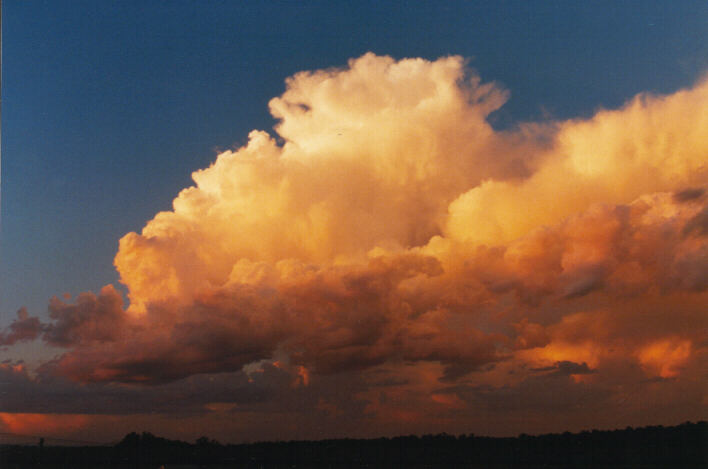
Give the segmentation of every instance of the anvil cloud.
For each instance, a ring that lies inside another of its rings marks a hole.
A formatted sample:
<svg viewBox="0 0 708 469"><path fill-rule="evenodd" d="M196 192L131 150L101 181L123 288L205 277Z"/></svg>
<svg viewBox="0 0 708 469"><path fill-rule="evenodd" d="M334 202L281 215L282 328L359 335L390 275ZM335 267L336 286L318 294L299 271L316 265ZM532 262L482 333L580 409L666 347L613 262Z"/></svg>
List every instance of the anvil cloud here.
<svg viewBox="0 0 708 469"><path fill-rule="evenodd" d="M128 233L122 239L114 263L129 294L127 305L114 287L49 302L51 321L45 324L23 312L0 338L5 345L37 338L67 351L41 368L41 376L99 386L126 382L168 387L190 376L230 372L249 379L238 387L242 396L256 375L290 373L291 379L269 379L270 389L283 386L312 394L312 407L332 419L352 411L346 401L360 401L365 415L384 425L456 426L454 413L471 416L516 414L566 412L570 423L592 418L595 406L622 407L633 413L649 405L657 416L670 416L667 402L680 394L685 413L707 415L706 374L708 355L708 80L667 96L639 95L617 110L601 110L588 119L526 124L502 132L491 128L487 118L507 100L507 93L494 83L483 84L460 57L399 60L367 54L341 68L299 73L287 80L285 93L269 102L276 134L253 130L246 146L219 154L211 167L193 173L194 186L181 190L170 211L158 213L139 233ZM632 385L642 388L644 404L625 394ZM333 394L337 380L357 383ZM15 377L30 387L33 377ZM230 402L225 396L204 401Z"/></svg>

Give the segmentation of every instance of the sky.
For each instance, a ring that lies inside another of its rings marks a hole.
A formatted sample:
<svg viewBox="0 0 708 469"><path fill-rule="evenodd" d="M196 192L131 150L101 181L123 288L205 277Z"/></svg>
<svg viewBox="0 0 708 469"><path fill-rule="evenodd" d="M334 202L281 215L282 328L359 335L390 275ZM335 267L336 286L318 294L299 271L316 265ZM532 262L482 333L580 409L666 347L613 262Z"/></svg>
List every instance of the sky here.
<svg viewBox="0 0 708 469"><path fill-rule="evenodd" d="M441 432L499 435L675 423L708 418L708 167L708 6L701 2L361 2L31 1L4 1L2 16L2 183L0 247L0 432L113 441L130 431L150 431L167 437L193 439L205 434L222 441L388 435Z"/></svg>

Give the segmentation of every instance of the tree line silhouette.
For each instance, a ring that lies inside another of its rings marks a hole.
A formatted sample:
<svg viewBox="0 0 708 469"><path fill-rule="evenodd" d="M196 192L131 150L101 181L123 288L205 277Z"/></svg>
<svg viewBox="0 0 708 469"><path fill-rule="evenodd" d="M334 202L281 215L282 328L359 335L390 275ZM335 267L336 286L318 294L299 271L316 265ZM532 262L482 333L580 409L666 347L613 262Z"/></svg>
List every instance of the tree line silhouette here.
<svg viewBox="0 0 708 469"><path fill-rule="evenodd" d="M193 443L162 438L149 433L130 433L114 446L94 446L72 447L39 445L33 446L7 445L0 447L0 466L9 469L31 467L71 468L80 466L98 468L105 467L168 468L172 465L191 467L230 467L247 469L286 468L453 468L466 469L489 468L606 468L610 467L635 468L708 468L708 422L702 421L695 423L687 422L677 426L654 426L607 431L594 430L577 433L548 434L537 436L521 435L514 438L481 437L470 434L457 436L445 434L369 439L335 439L315 441L283 441L224 445L212 439L201 437Z"/></svg>

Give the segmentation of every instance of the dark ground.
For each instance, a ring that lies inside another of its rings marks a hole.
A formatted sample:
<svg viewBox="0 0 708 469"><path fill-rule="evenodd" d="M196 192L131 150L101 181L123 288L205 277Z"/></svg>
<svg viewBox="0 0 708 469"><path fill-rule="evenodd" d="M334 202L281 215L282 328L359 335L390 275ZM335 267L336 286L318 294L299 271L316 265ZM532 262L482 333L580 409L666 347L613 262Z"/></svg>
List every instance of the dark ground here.
<svg viewBox="0 0 708 469"><path fill-rule="evenodd" d="M708 468L708 422L688 423L671 427L657 426L609 431L592 431L534 436L521 435L515 438L495 438L470 435L452 436L446 434L373 439L345 439L313 441L268 442L225 446L203 437L193 444L161 438L148 433L131 433L115 446L90 446L80 447L7 445L0 448L0 465L3 469L36 468L158 468L164 465L165 469L206 467L215 468L269 469L300 468L409 468L413 469L442 468L471 469L544 468L635 468L639 469L670 468Z"/></svg>

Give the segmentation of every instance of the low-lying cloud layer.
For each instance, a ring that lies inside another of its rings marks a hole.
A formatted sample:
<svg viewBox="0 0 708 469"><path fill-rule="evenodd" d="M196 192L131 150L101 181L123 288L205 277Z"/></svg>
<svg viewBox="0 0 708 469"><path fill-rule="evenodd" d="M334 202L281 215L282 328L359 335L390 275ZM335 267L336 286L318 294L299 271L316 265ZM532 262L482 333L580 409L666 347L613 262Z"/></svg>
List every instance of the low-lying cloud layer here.
<svg viewBox="0 0 708 469"><path fill-rule="evenodd" d="M633 409L640 404L626 390L640 385L650 412L662 417L670 400L681 399L687 416L706 417L708 350L708 81L667 96L638 95L619 110L599 112L590 119L522 125L511 131L495 131L486 120L508 97L495 84L482 84L459 57L396 60L367 53L341 69L299 73L288 79L285 94L270 101L277 136L253 130L245 147L222 153L210 167L193 173L195 185L179 192L171 211L158 213L141 232L124 235L114 262L128 291L128 306L112 285L73 300L53 298L49 306L51 321L45 324L23 312L0 337L4 346L38 338L67 352L43 366L38 377L14 378L29 386L40 378L94 384L98 403L107 389L120 383L160 385L120 391L155 396L196 375L222 373L243 380L236 394L246 396L253 375L286 373L290 379L271 379L264 395L288 408L282 387L310 395L310 409L332 422L347 414L369 416L385 429L460 428L456 416L508 415L507 425L522 417L541 429L541 414L559 412L577 425L597 421L596 407ZM36 412L28 407L2 402L4 412ZM196 401L231 403L231 399L202 397ZM61 412L93 413L69 406Z"/></svg>

